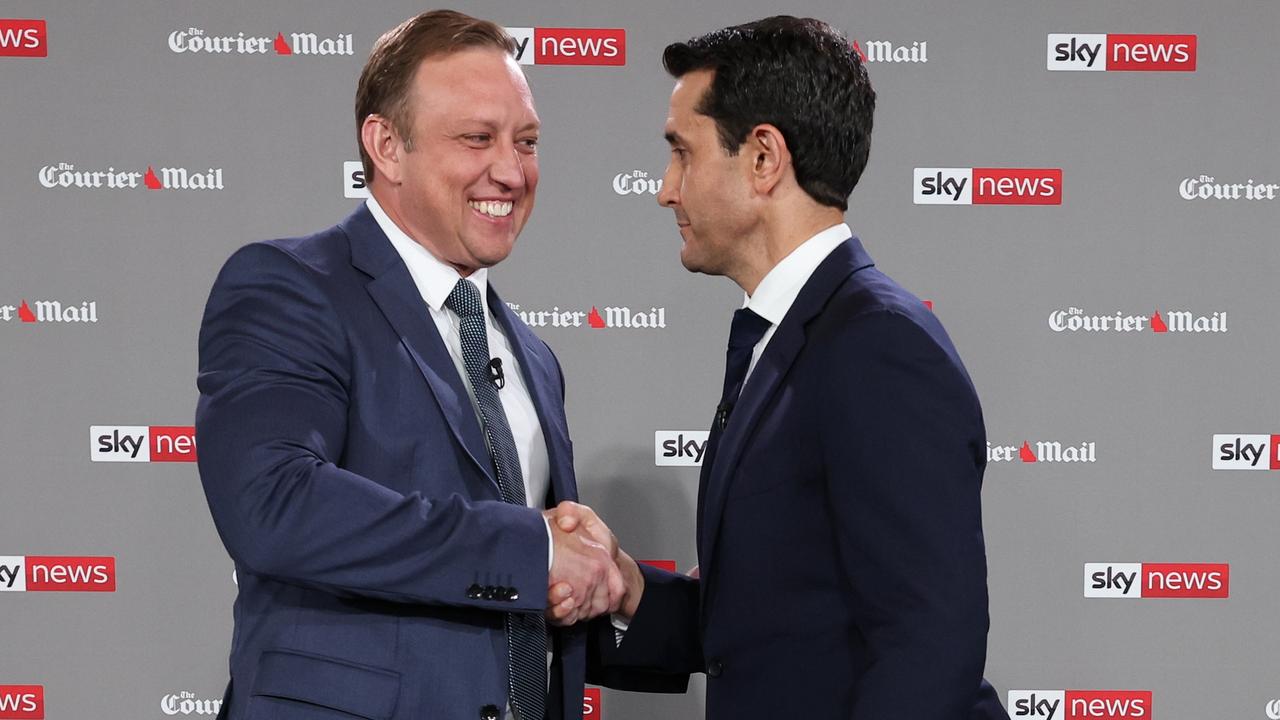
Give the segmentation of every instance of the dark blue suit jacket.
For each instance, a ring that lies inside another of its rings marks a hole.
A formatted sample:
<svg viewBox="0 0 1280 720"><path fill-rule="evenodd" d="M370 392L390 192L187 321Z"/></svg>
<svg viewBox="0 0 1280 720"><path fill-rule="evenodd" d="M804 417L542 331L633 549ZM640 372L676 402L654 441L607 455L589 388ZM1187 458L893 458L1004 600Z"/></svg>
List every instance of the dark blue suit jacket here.
<svg viewBox="0 0 1280 720"><path fill-rule="evenodd" d="M940 323L924 304L877 270L856 237L837 247L813 273L761 355L722 433L713 428L700 483L698 521L700 581L645 567L646 590L620 648L605 623L597 623L588 680L626 689L681 692L690 672L707 672L707 719L716 720L798 718L876 720L949 720L1008 717L983 675L988 625L986 571L979 492L985 463L985 434L981 410L969 377Z"/></svg>
<svg viewBox="0 0 1280 720"><path fill-rule="evenodd" d="M502 502L477 417L458 373L407 268L363 204L341 224L310 237L251 244L228 259L213 288L200 331L197 430L200 475L217 529L236 565L239 583L225 716L247 720L356 717L377 720L480 717L485 706L505 707L508 687L504 612L544 612L548 572L547 532L539 511ZM559 365L550 351L502 302L490 286L488 304L511 343L540 419L550 459L550 503L577 499ZM580 718L585 658L585 631L555 631L549 718Z"/></svg>

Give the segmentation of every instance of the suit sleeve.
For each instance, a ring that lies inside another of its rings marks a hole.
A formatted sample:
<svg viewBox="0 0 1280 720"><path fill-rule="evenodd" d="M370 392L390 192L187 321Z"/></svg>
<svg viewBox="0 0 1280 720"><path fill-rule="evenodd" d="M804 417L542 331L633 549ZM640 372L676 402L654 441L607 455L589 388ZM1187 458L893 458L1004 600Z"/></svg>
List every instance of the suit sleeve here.
<svg viewBox="0 0 1280 720"><path fill-rule="evenodd" d="M508 611L543 611L545 604L548 543L545 523L537 511L500 502L472 501L456 495L440 498L403 495L335 464L344 452L350 392L361 380L352 376L347 334L315 273L279 248L259 243L239 250L225 265L211 292L200 332L196 427L200 476L217 530L235 563L252 573L342 596L374 598L398 602L466 606ZM517 602L467 598L467 587L486 576L519 589Z"/></svg>
<svg viewBox="0 0 1280 720"><path fill-rule="evenodd" d="M608 615L592 620L588 656L587 681L615 689L659 693L686 693L690 673L704 671L699 626L699 580L641 564L640 569L645 578L645 590L620 644L616 640L615 630Z"/></svg>
<svg viewBox="0 0 1280 720"><path fill-rule="evenodd" d="M821 421L823 457L829 484L829 502L838 535L838 553L848 578L858 627L869 648L870 664L856 680L854 720L902 717L917 720L946 720L968 716L982 681L988 624L985 552L981 527L980 489L985 436L978 402L962 366L918 322L894 311L877 311L854 318L841 331L825 374L833 391Z"/></svg>

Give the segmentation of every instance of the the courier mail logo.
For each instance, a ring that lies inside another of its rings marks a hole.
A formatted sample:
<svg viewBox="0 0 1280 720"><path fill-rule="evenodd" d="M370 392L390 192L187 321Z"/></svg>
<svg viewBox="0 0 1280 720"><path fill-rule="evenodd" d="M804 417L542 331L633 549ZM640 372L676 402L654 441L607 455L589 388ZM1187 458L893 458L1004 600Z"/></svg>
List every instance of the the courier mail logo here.
<svg viewBox="0 0 1280 720"><path fill-rule="evenodd" d="M90 426L91 458L92 462L137 462L141 463L178 462L195 462L197 458L194 426Z"/></svg>
<svg viewBox="0 0 1280 720"><path fill-rule="evenodd" d="M506 27L506 31L514 39L516 46L515 58L521 65L588 65L621 66L626 65L626 31L619 28L570 28Z"/></svg>
<svg viewBox="0 0 1280 720"><path fill-rule="evenodd" d="M1062 205L1063 174L1061 168L914 168L914 203L936 205Z"/></svg>
<svg viewBox="0 0 1280 720"><path fill-rule="evenodd" d="M0 685L0 720L43 720L45 716L44 687L40 685Z"/></svg>
<svg viewBox="0 0 1280 720"><path fill-rule="evenodd" d="M1262 434L1214 434L1213 439L1212 470L1280 470L1280 435Z"/></svg>
<svg viewBox="0 0 1280 720"><path fill-rule="evenodd" d="M701 466L706 449L709 431L685 430L655 430L655 466Z"/></svg>
<svg viewBox="0 0 1280 720"><path fill-rule="evenodd" d="M1047 69L1051 71L1173 71L1192 72L1196 70L1197 35L1133 34L1085 34L1059 33L1047 35Z"/></svg>
<svg viewBox="0 0 1280 720"><path fill-rule="evenodd" d="M1187 598L1204 599L1229 597L1230 568L1228 563L1086 563L1084 573L1084 598Z"/></svg>
<svg viewBox="0 0 1280 720"><path fill-rule="evenodd" d="M0 592L116 592L116 563L114 557L104 556L0 556Z"/></svg>
<svg viewBox="0 0 1280 720"><path fill-rule="evenodd" d="M1038 720L1152 720L1152 692L1144 690L1012 690L1008 692L1007 705L1011 718L1032 718Z"/></svg>

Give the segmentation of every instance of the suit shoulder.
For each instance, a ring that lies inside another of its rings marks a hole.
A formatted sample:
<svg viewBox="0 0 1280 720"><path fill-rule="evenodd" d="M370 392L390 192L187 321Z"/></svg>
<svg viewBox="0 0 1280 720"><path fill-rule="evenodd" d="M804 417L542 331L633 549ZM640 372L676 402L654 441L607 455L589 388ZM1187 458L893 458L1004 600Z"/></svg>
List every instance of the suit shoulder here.
<svg viewBox="0 0 1280 720"><path fill-rule="evenodd" d="M346 235L340 226L334 226L319 232L305 236L266 240L249 243L237 249L227 261L226 267L244 264L292 265L320 275L329 275L339 268L350 266L350 245Z"/></svg>
<svg viewBox="0 0 1280 720"><path fill-rule="evenodd" d="M832 346L853 350L878 352L893 348L904 349L913 346L926 351L941 351L959 363L958 354L948 334L935 314L924 302L883 273L874 268L868 268L853 274L838 288L816 322L814 332L826 337ZM869 343L868 338L877 338L888 343Z"/></svg>

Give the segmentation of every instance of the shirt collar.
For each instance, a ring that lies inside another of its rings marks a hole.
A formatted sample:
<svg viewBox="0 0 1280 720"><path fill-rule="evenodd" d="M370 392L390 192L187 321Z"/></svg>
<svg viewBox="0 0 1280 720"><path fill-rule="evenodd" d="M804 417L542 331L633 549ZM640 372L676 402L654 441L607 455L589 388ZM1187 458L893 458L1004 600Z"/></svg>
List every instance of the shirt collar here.
<svg viewBox="0 0 1280 720"><path fill-rule="evenodd" d="M366 203L375 220L406 264L413 280L425 302L435 311L441 311L447 298L461 277L455 269L437 258L423 246L408 236L383 210L371 194ZM487 268L480 268L467 277L479 290L486 317L488 317L487 284Z"/></svg>
<svg viewBox="0 0 1280 720"><path fill-rule="evenodd" d="M757 286L754 294L745 296L743 305L767 320L775 326L780 324L801 290L817 267L835 248L853 235L846 223L839 223L816 234L801 244L770 270Z"/></svg>

